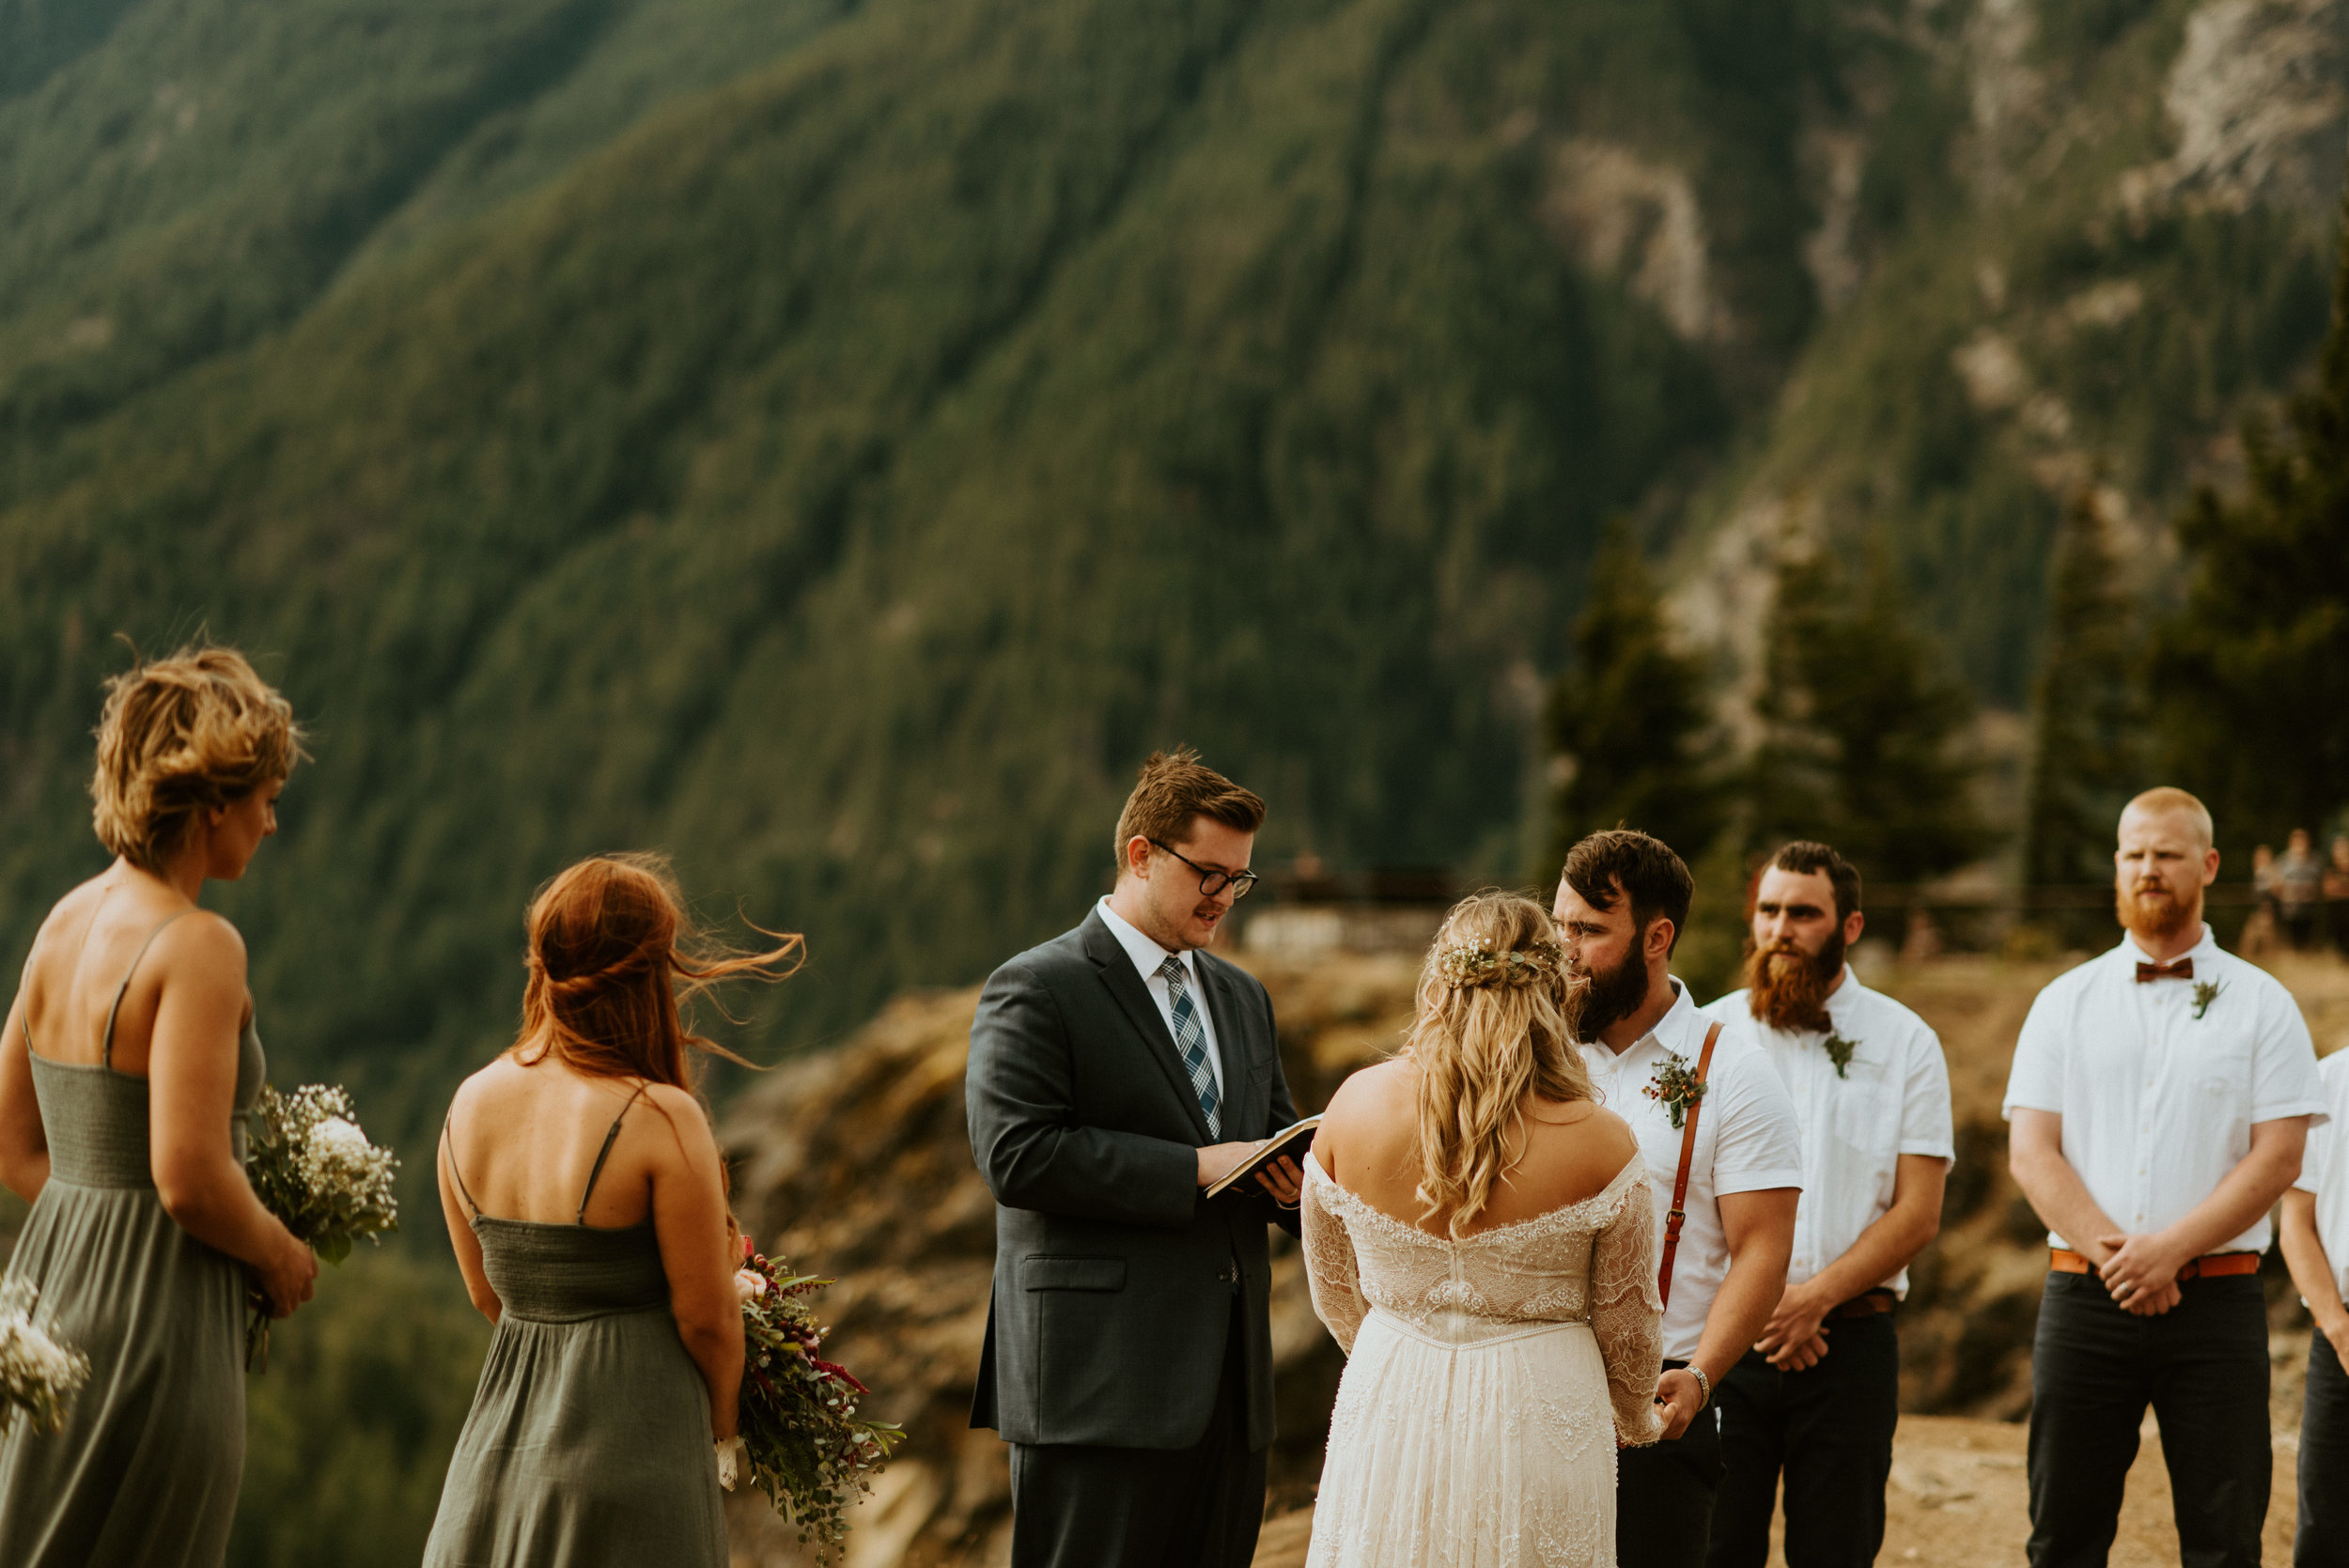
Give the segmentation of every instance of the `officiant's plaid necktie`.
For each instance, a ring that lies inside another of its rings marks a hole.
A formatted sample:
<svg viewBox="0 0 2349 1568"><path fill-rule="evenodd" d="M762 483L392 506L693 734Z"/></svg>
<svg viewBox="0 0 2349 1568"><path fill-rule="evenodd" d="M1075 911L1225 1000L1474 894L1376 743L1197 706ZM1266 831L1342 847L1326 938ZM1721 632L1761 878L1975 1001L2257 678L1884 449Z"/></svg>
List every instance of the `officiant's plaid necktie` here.
<svg viewBox="0 0 2349 1568"><path fill-rule="evenodd" d="M1220 1100L1206 1050L1204 1029L1188 988L1186 972L1177 956L1168 956L1158 972L1168 984L1174 1039L1212 1137L1220 1137Z"/></svg>

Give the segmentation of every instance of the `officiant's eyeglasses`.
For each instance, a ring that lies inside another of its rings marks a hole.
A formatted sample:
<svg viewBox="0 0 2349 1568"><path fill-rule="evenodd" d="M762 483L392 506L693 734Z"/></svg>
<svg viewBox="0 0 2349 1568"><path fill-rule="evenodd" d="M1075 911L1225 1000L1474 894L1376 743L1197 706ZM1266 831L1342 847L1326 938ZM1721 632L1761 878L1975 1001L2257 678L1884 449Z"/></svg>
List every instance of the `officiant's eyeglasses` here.
<svg viewBox="0 0 2349 1568"><path fill-rule="evenodd" d="M1232 888L1234 900L1246 897L1259 879L1256 874L1248 870L1233 873L1203 867L1160 841L1150 839L1150 843L1201 874L1200 890L1204 896L1215 897L1228 886Z"/></svg>

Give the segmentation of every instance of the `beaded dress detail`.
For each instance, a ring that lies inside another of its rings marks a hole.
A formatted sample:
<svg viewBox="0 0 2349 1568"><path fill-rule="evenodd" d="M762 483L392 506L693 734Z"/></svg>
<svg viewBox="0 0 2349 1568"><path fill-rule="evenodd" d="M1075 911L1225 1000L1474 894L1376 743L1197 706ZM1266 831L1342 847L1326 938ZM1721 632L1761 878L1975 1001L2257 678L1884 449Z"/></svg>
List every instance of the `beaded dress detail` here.
<svg viewBox="0 0 2349 1568"><path fill-rule="evenodd" d="M1657 1225L1642 1157L1635 1155L1598 1195L1530 1219L1450 1241L1383 1213L1329 1178L1309 1156L1302 1199L1303 1238L1314 1307L1348 1355L1331 1421L1308 1561L1309 1568L1595 1568L1614 1563L1616 1444L1654 1442L1660 1429L1653 1402L1661 1348Z"/></svg>

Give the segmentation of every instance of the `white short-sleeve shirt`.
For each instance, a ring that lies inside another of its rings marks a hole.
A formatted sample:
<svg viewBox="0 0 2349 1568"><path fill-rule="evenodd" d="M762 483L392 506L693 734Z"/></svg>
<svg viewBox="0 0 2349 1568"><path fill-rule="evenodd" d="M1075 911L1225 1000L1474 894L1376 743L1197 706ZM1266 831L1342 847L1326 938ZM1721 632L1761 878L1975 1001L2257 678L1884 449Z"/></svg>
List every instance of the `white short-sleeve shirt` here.
<svg viewBox="0 0 2349 1568"><path fill-rule="evenodd" d="M1662 1355L1666 1359L1688 1360L1699 1347L1707 1313L1732 1261L1716 1200L1725 1194L1802 1187L1802 1153L1796 1111L1766 1056L1750 1038L1724 1028L1709 1070L1700 1115L1670 1300L1662 1326ZM1675 1002L1652 1032L1619 1054L1597 1043L1581 1048L1603 1104L1629 1122L1643 1153L1660 1235L1668 1214L1684 1139L1684 1128L1672 1126L1668 1106L1644 1093L1658 1067L1676 1056L1694 1071L1708 1026L1679 981L1674 978Z"/></svg>
<svg viewBox="0 0 2349 1568"><path fill-rule="evenodd" d="M1954 1158L1952 1099L1946 1062L1937 1036L1916 1014L1891 998L1865 987L1848 969L1827 1001L1831 1032L1786 1032L1753 1018L1746 989L1721 998L1701 1011L1757 1042L1783 1082L1800 1124L1804 1179L1787 1279L1790 1285L1809 1280L1841 1258L1892 1205L1900 1156ZM1840 1075L1824 1045L1830 1035L1852 1043L1852 1052ZM1882 1282L1905 1297L1908 1281L1905 1267Z"/></svg>
<svg viewBox="0 0 2349 1568"><path fill-rule="evenodd" d="M2002 1112L2009 1118L2019 1108L2062 1115L2062 1153L2103 1212L2127 1234L2160 1231L2201 1203L2248 1152L2252 1126L2302 1115L2323 1124L2329 1115L2310 1032L2290 992L2263 970L2220 949L2206 927L2192 953L2193 978L2138 982L2137 965L2149 959L2133 939L2056 978L2035 1000L2017 1041ZM2220 1250L2264 1251L2272 1234L2263 1215ZM2051 1231L2052 1246L2074 1246Z"/></svg>
<svg viewBox="0 0 2349 1568"><path fill-rule="evenodd" d="M2318 1068L2331 1120L2310 1129L2301 1172L2294 1186L2315 1196L2314 1214L2318 1236L2330 1265L2337 1288L2349 1300L2349 1159L2341 1142L2349 1134L2349 1051L2340 1051L2320 1061Z"/></svg>

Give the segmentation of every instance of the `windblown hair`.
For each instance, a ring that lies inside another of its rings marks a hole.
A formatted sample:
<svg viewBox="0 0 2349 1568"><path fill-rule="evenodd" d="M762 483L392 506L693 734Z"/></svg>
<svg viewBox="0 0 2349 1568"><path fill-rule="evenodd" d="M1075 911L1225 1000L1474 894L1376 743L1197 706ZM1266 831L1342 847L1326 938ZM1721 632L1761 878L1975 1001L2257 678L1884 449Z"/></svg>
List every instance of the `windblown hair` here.
<svg viewBox="0 0 2349 1568"><path fill-rule="evenodd" d="M1586 982L1567 970L1549 913L1523 896L1488 891L1466 898L1450 912L1423 965L1417 993L1417 1015L1401 1053L1417 1066L1421 1177L1416 1195L1427 1206L1423 1219L1448 1212L1451 1234L1461 1235L1487 1207L1495 1183L1501 1182L1525 1153L1524 1101L1530 1092L1559 1102L1591 1098L1594 1088L1573 1035Z"/></svg>
<svg viewBox="0 0 2349 1568"><path fill-rule="evenodd" d="M1153 752L1143 763L1117 823L1113 852L1120 876L1126 872L1127 846L1136 835L1163 843L1178 843L1187 838L1192 819L1202 815L1239 831L1253 833L1261 828L1268 808L1260 798L1205 765L1193 749L1180 745L1172 753Z"/></svg>
<svg viewBox="0 0 2349 1568"><path fill-rule="evenodd" d="M105 682L107 696L97 730L97 760L90 784L95 833L105 848L145 870L159 873L185 844L200 812L228 805L262 785L287 778L303 755L302 732L285 697L260 678L242 654L226 647L194 645L162 660L142 662Z"/></svg>
<svg viewBox="0 0 2349 1568"><path fill-rule="evenodd" d="M571 865L538 891L528 911L529 948L521 1031L510 1053L528 1065L551 1057L585 1075L646 1079L691 1091L688 1048L742 1062L742 1058L689 1031L682 1005L724 980L742 976L777 982L795 970L804 953L801 936L754 929L780 943L768 951L741 952L716 943L693 926L667 861L651 853L598 856Z"/></svg>

